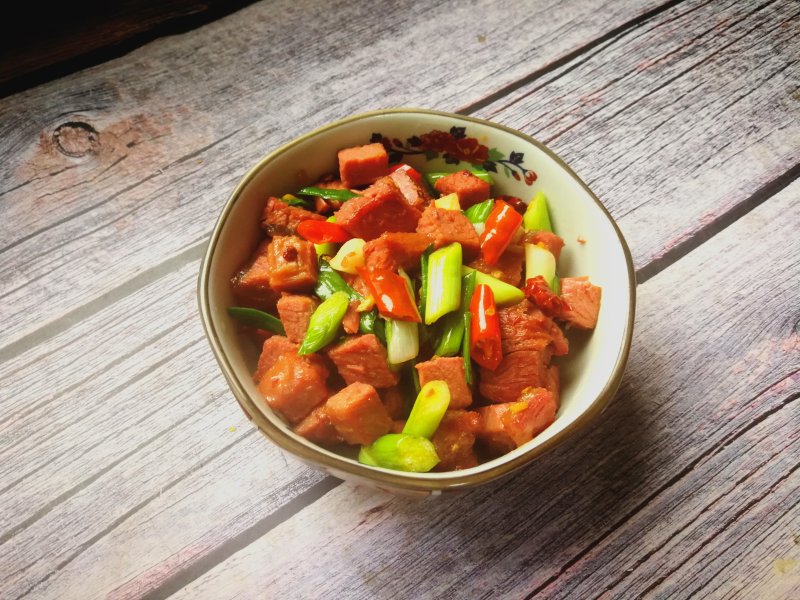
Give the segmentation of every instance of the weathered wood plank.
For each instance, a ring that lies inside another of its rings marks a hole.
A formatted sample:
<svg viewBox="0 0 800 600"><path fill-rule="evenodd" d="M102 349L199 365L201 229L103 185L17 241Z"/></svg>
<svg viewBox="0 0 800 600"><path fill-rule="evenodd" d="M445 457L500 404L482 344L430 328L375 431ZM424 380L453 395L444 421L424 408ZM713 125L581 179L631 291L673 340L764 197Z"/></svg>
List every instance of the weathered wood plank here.
<svg viewBox="0 0 800 600"><path fill-rule="evenodd" d="M43 8L42 4L20 5L13 22L2 23L3 40L0 44L0 95L24 89L34 83L53 79L55 74L63 74L109 59L157 37L202 24L247 5L247 0L165 0L155 3L144 0L123 0L114 3L84 2L48 5L46 19L41 16Z"/></svg>
<svg viewBox="0 0 800 600"><path fill-rule="evenodd" d="M760 191L783 172L800 167L800 5L781 1L763 2L686 2L640 28L626 32L589 57L583 57L479 111L479 115L530 132L560 153L587 181L618 220L634 253L637 266L651 265L731 212L763 199Z"/></svg>
<svg viewBox="0 0 800 600"><path fill-rule="evenodd" d="M158 563L160 568L148 572L148 585L157 585L160 579L210 554L321 481L322 475L286 458L255 431L233 401L204 340L193 311L196 261L144 288L53 339L0 367L4 388L0 434L0 560L2 597L16 597L28 590L44 595L49 589L63 597L64 588L53 587L50 579L64 569L86 571L83 561L99 552L115 565L94 577L92 586L78 580L72 589L83 597L109 591Z"/></svg>
<svg viewBox="0 0 800 600"><path fill-rule="evenodd" d="M418 504L342 485L181 590L177 597L208 594L227 599L254 589L268 589L274 596L417 597L422 596L451 597L468 588L473 598L524 597L573 598L590 596L637 597L645 591L683 596L720 587L726 594L737 592L733 580L748 573L756 597L771 597L782 589L770 573L758 572L745 558L758 556L761 545L790 551L789 538L774 527L800 499L800 339L794 282L800 277L800 254L783 244L746 244L753 239L789 239L800 216L800 183L794 184L640 288L634 347L621 394L602 418L582 435L495 488ZM658 581L666 567L678 567L674 578ZM265 569L264 556L273 557Z"/></svg>
<svg viewBox="0 0 800 600"><path fill-rule="evenodd" d="M31 333L160 261L204 239L234 183L259 156L300 133L351 113L382 106L421 105L453 110L480 99L560 59L660 5L660 1L573 0L550 5L514 3L501 7L489 0L460 3L440 3L422 10L412 2L386 2L378 12L369 2L341 2L326 8L323 18L308 18L320 12L313 1L261 2L199 30L148 45L120 59L4 100L0 105L0 289L5 345Z"/></svg>

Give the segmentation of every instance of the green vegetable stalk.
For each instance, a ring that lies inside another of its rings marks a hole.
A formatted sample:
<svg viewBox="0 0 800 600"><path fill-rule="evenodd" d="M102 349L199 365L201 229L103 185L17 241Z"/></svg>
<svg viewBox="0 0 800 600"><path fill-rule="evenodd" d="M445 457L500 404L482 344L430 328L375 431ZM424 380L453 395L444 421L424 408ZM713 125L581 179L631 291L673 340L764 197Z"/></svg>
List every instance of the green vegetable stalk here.
<svg viewBox="0 0 800 600"><path fill-rule="evenodd" d="M465 275L471 272L475 272L475 285L483 284L488 285L492 290L497 306L505 306L515 304L524 299L524 294L522 290L501 280L479 271L477 271L469 267L463 266L461 270Z"/></svg>
<svg viewBox="0 0 800 600"><path fill-rule="evenodd" d="M298 355L305 355L313 353L330 344L337 335L350 300L347 293L343 291L337 291L318 306L311 317L307 331L298 351Z"/></svg>
<svg viewBox="0 0 800 600"><path fill-rule="evenodd" d="M377 439L372 445L362 448L359 454L359 461L368 465L409 472L428 472L439 462L439 458L431 441L425 438L404 434L387 434Z"/></svg>
<svg viewBox="0 0 800 600"><path fill-rule="evenodd" d="M346 189L335 189L312 187L305 187L296 192L301 195L317 196L327 200L333 200L343 202L360 195Z"/></svg>
<svg viewBox="0 0 800 600"><path fill-rule="evenodd" d="M467 384L471 386L473 382L473 378L470 347L471 341L471 324L472 314L470 311L466 311L463 316L464 326L464 333L462 343L462 352L464 363L465 379Z"/></svg>
<svg viewBox="0 0 800 600"><path fill-rule="evenodd" d="M427 276L427 285L424 323L429 325L435 322L447 313L457 310L460 306L461 284L462 249L460 244L456 242L439 249L431 254L428 261Z"/></svg>
<svg viewBox="0 0 800 600"><path fill-rule="evenodd" d="M493 180L490 174L484 169L480 167L472 165L468 165L468 170L477 177L491 185L493 184ZM425 174L425 181L433 188L435 188L435 183L440 179L452 173L449 172L430 172Z"/></svg>
<svg viewBox="0 0 800 600"><path fill-rule="evenodd" d="M319 273L317 283L315 287L315 294L323 300L330 298L333 294L340 291L345 292L350 300L362 301L364 298L350 286L347 283L336 270L332 268L327 260L321 259L319 262Z"/></svg>
<svg viewBox="0 0 800 600"><path fill-rule="evenodd" d="M448 385L444 381L434 380L425 384L419 393L404 427L402 433L430 439L436 431L450 403L451 397Z"/></svg>
<svg viewBox="0 0 800 600"><path fill-rule="evenodd" d="M523 216L523 226L526 231L553 231L550 218L547 200L543 192L536 192L534 197L529 204Z"/></svg>
<svg viewBox="0 0 800 600"><path fill-rule="evenodd" d="M280 320L276 317L268 313L253 308L243 307L227 307L228 314L235 319L245 325L259 329L271 331L281 335L285 335L285 330Z"/></svg>
<svg viewBox="0 0 800 600"><path fill-rule="evenodd" d="M460 310L456 312L448 314L442 321L442 333L434 352L435 355L442 356L452 356L460 352L464 328L463 313L469 306L475 286L475 271L471 271L462 277L462 289L463 291Z"/></svg>
<svg viewBox="0 0 800 600"><path fill-rule="evenodd" d="M485 223L494 206L494 200L490 199L474 205L465 210L465 214L471 223L475 224L478 223Z"/></svg>

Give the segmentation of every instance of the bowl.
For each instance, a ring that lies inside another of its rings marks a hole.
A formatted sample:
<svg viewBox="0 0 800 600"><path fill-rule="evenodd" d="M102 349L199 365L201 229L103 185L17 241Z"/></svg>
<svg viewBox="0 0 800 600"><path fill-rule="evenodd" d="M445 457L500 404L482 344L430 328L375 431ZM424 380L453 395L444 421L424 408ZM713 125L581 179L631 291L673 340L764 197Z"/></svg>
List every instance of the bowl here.
<svg viewBox="0 0 800 600"><path fill-rule="evenodd" d="M468 488L488 483L523 467L583 428L606 407L619 386L631 343L635 305L635 279L630 251L617 225L597 197L557 155L530 136L501 125L461 115L418 109L392 109L363 113L333 123L298 137L267 155L249 170L226 201L212 234L200 271L198 295L202 321L212 349L240 407L268 439L303 461L338 477L398 493L424 495ZM232 276L252 253L262 235L258 223L267 196L279 196L315 182L322 174L337 171L336 154L339 149L381 140L390 150L390 159L409 163L420 171L462 170L466 161L480 163L495 173L493 191L529 200L539 189L547 194L554 230L567 242L558 263L560 276L586 275L604 291L596 329L591 332L571 332L571 352L560 360L562 379L561 404L555 422L531 441L505 455L470 469L438 473L409 473L370 467L299 437L272 410L259 408L259 393L251 378L259 351L241 337L225 308L235 304L229 283Z"/></svg>

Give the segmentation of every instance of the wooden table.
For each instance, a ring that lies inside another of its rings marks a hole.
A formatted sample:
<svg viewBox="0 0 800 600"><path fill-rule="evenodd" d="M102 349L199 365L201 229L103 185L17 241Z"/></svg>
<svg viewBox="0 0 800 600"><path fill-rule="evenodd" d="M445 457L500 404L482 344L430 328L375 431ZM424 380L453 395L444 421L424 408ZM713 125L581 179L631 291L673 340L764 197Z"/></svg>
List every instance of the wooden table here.
<svg viewBox="0 0 800 600"><path fill-rule="evenodd" d="M125 55L0 99L0 597L5 598L519 598L800 598L800 98L800 4L796 1L685 0L521 2L340 2L327 6L307 0L262 1L187 32L156 39ZM358 111L393 106L422 106L488 118L536 136L565 158L599 195L621 226L634 254L639 284L634 343L624 382L610 409L586 432L492 488L418 503L354 487L303 466L266 441L243 416L222 378L201 330L194 293L200 258L223 201L251 163L297 134Z"/></svg>

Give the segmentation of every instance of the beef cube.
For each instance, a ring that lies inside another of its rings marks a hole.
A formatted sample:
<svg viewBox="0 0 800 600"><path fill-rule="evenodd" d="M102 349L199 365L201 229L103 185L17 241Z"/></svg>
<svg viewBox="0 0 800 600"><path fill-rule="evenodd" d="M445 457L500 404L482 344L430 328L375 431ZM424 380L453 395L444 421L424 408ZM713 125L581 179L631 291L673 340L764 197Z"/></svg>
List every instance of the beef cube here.
<svg viewBox="0 0 800 600"><path fill-rule="evenodd" d="M309 440L322 445L333 445L344 441L332 423L325 404L317 407L294 428L295 432Z"/></svg>
<svg viewBox="0 0 800 600"><path fill-rule="evenodd" d="M375 239L385 232L415 232L420 216L420 212L407 204L397 186L391 178L383 177L365 191L362 196L348 200L342 206L336 214L337 223L355 237L367 240Z"/></svg>
<svg viewBox="0 0 800 600"><path fill-rule="evenodd" d="M480 382L479 389L482 396L494 403L514 402L518 399L522 391L528 387L544 387L548 382L551 353L548 347L537 350L521 350L505 355L497 368L493 371L480 366Z"/></svg>
<svg viewBox="0 0 800 600"><path fill-rule="evenodd" d="M350 444L369 445L379 437L390 432L393 423L375 388L368 384L357 382L349 385L329 398L325 405L326 410L333 425L345 441Z"/></svg>
<svg viewBox="0 0 800 600"><path fill-rule="evenodd" d="M283 235L291 235L295 233L297 225L302 221L309 220L324 221L326 218L319 214L308 211L299 207L290 206L278 198L270 197L267 202L263 210L261 221L261 226L270 236Z"/></svg>
<svg viewBox="0 0 800 600"><path fill-rule="evenodd" d="M479 413L474 411L454 410L448 410L445 414L431 441L433 442L440 461L433 470L440 471L448 471L469 468L477 465L478 463L474 448L477 433L481 425L481 418Z"/></svg>
<svg viewBox="0 0 800 600"><path fill-rule="evenodd" d="M525 299L518 304L498 310L503 353L508 354L521 350L534 350L549 347L557 357L568 353L568 341L556 323L539 309Z"/></svg>
<svg viewBox="0 0 800 600"><path fill-rule="evenodd" d="M530 231L525 234L524 239L524 243L530 243L541 246L550 251L557 261L559 259L561 251L564 245L563 239L555 233L539 230L541 231Z"/></svg>
<svg viewBox="0 0 800 600"><path fill-rule="evenodd" d="M292 424L297 424L328 397L328 389L326 383L329 373L320 356L313 355L299 356L295 353L286 352L281 354L269 370L265 374L257 387L270 407L281 414Z"/></svg>
<svg viewBox="0 0 800 600"><path fill-rule="evenodd" d="M398 419L393 421L392 428L390 432L393 433L398 433L396 434L402 433L406 423L406 419Z"/></svg>
<svg viewBox="0 0 800 600"><path fill-rule="evenodd" d="M388 269L396 273L400 267L406 270L419 269L420 257L431 242L427 236L417 233L384 233L380 237L366 243L363 249L367 269Z"/></svg>
<svg viewBox="0 0 800 600"><path fill-rule="evenodd" d="M379 178L388 174L388 155L382 143L373 143L366 145L342 149L338 152L339 170L341 181L347 188L371 184Z"/></svg>
<svg viewBox="0 0 800 600"><path fill-rule="evenodd" d="M336 366L339 373L347 384L362 382L377 388L383 388L395 386L399 380L399 375L390 369L388 362L386 349L374 334L366 334L352 337L327 351L328 356Z"/></svg>
<svg viewBox="0 0 800 600"><path fill-rule="evenodd" d="M601 288L590 283L587 277L561 278L561 297L570 306L560 314L559 318L575 327L583 329L593 329L596 325L600 307L602 292Z"/></svg>
<svg viewBox="0 0 800 600"><path fill-rule="evenodd" d="M275 236L269 244L267 259L267 267L269 274L269 285L275 290L280 291L311 292L317 280L318 268L317 256L314 248L314 244L298 237L288 236Z"/></svg>
<svg viewBox="0 0 800 600"><path fill-rule="evenodd" d="M497 455L504 454L531 440L555 421L557 406L552 394L543 388L526 388L518 401L482 407L478 409L482 418L478 437L491 453Z"/></svg>
<svg viewBox="0 0 800 600"><path fill-rule="evenodd" d="M281 321L286 332L286 336L290 341L298 344L302 342L305 336L311 316L318 306L318 302L309 296L301 295L285 294L277 301L277 310Z"/></svg>
<svg viewBox="0 0 800 600"><path fill-rule="evenodd" d="M544 386L553 396L556 406L560 406L560 373L558 365L551 365L548 370Z"/></svg>
<svg viewBox="0 0 800 600"><path fill-rule="evenodd" d="M459 357L435 357L428 361L419 363L415 366L419 375L420 386L424 386L428 381L441 380L446 383L450 391L451 398L449 408L464 408L472 404L472 393L466 382L463 359Z"/></svg>
<svg viewBox="0 0 800 600"><path fill-rule="evenodd" d="M268 258L269 254L269 241L263 241L258 247L248 262L231 280L232 290L239 304L270 311L274 308L279 294L270 287L269 278Z"/></svg>
<svg viewBox="0 0 800 600"><path fill-rule="evenodd" d="M264 341L256 370L253 377L255 382L259 383L265 373L270 370L280 356L287 352L296 354L298 349L298 345L290 341L287 337L275 335Z"/></svg>
<svg viewBox="0 0 800 600"><path fill-rule="evenodd" d="M467 217L460 211L441 209L431 204L424 211L417 227L417 232L430 238L436 249L454 242L460 243L465 260L471 260L477 256L480 250L479 237L474 227Z"/></svg>
<svg viewBox="0 0 800 600"><path fill-rule="evenodd" d="M490 266L486 264L482 257L480 257L468 264L468 266L499 279L516 287L520 286L523 272L524 260L524 247L520 244L510 244L495 264Z"/></svg>
<svg viewBox="0 0 800 600"><path fill-rule="evenodd" d="M386 408L388 413L393 420L401 420L405 415L405 400L401 391L396 387L392 387L381 390L380 394L382 402Z"/></svg>
<svg viewBox="0 0 800 600"><path fill-rule="evenodd" d="M430 196L424 186L415 180L402 168L391 173L390 176L395 183L408 204L416 208L420 208L430 201Z"/></svg>
<svg viewBox="0 0 800 600"><path fill-rule="evenodd" d="M443 196L453 193L458 195L460 204L462 209L466 209L474 204L488 200L490 196L490 185L467 170L462 170L445 176L438 180L434 186Z"/></svg>

